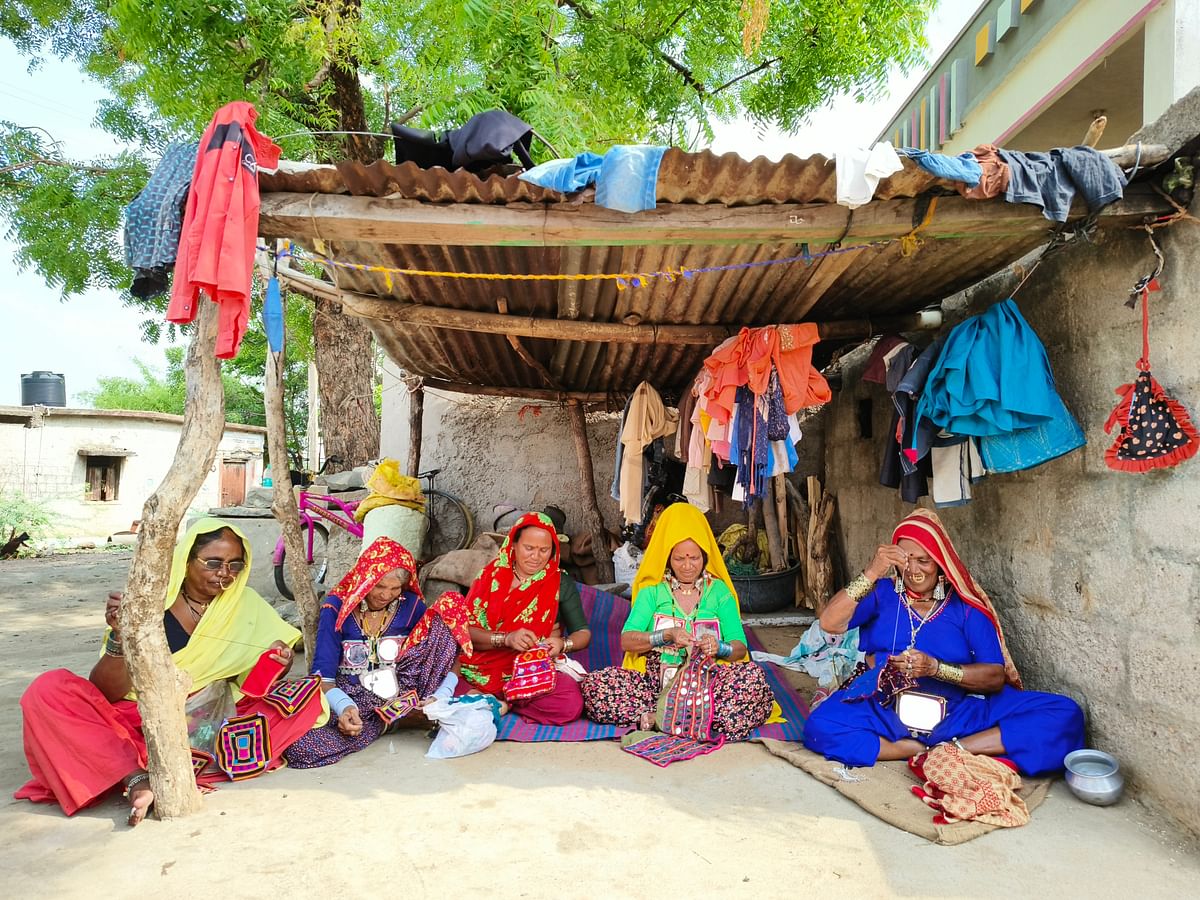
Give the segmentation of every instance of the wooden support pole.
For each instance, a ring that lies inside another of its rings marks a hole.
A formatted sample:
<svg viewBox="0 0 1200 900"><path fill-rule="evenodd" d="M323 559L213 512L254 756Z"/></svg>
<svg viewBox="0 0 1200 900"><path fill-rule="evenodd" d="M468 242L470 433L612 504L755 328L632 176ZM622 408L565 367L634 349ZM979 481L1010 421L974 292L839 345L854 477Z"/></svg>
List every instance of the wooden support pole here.
<svg viewBox="0 0 1200 900"><path fill-rule="evenodd" d="M184 418L176 454L162 482L144 504L136 547L117 619L124 646L125 660L138 700L147 750L150 785L155 797L154 812L161 819L175 818L197 810L201 797L195 786L184 707L191 685L189 676L174 665L163 627L163 611L176 538L181 521L213 465L224 428L224 396L219 363L215 356L218 316L217 304L202 302L185 363L186 395Z"/></svg>
<svg viewBox="0 0 1200 900"><path fill-rule="evenodd" d="M352 315L395 325L424 326L477 333L501 334L508 338L523 337L565 341L606 342L645 345L672 345L715 346L741 330L742 325L717 325L627 324L620 323L533 317L420 305L351 292L342 292L339 297L344 309ZM942 326L941 310L927 310L912 314L859 320L816 323L821 340L865 339L879 333L936 330Z"/></svg>
<svg viewBox="0 0 1200 900"><path fill-rule="evenodd" d="M584 512L586 524L592 536L593 554L600 583L611 583L614 578L614 570L608 536L598 504L592 459L588 440L586 419L582 404L576 399L570 399L567 405L580 472L583 490Z"/></svg>
<svg viewBox="0 0 1200 900"><path fill-rule="evenodd" d="M774 502L776 511L776 520L778 524L783 557L783 567L787 568L791 561L791 555L789 551L789 524L787 512L787 494L785 484L786 478L783 473L772 477L772 498Z"/></svg>
<svg viewBox="0 0 1200 900"><path fill-rule="evenodd" d="M407 375L404 379L409 395L409 445L406 471L409 476L416 477L420 471L423 431L424 388L422 379L418 376Z"/></svg>
<svg viewBox="0 0 1200 900"><path fill-rule="evenodd" d="M766 484L766 493L762 496L761 502L768 545L768 552L771 571L781 571L786 568L786 555L781 539L783 532L775 503L773 479L767 479Z"/></svg>
<svg viewBox="0 0 1200 900"><path fill-rule="evenodd" d="M283 392L286 346L279 353L267 351L264 397L269 455L272 462L273 489L271 511L281 528L285 549L285 568L301 618L304 646L310 667L315 653L319 606L307 561L307 549L301 530L300 517L292 482L287 450Z"/></svg>

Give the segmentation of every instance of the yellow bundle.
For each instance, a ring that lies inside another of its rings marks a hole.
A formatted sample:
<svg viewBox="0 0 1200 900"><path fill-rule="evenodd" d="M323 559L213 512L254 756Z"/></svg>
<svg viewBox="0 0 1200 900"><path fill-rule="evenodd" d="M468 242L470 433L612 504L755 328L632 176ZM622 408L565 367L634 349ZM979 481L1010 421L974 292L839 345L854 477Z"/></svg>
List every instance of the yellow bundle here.
<svg viewBox="0 0 1200 900"><path fill-rule="evenodd" d="M401 474L400 463L396 460L384 458L375 468L366 485L370 492L355 511L355 520L361 523L369 511L391 505L399 505L425 513L426 499L417 478Z"/></svg>

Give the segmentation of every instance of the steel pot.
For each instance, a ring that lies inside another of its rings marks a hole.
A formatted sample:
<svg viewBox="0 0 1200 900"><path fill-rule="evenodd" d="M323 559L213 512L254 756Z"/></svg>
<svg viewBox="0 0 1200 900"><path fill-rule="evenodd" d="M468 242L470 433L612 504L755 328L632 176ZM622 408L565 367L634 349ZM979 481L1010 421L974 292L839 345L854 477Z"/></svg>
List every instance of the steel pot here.
<svg viewBox="0 0 1200 900"><path fill-rule="evenodd" d="M1065 779L1071 791L1085 802L1099 806L1107 806L1116 803L1123 791L1124 783L1117 759L1108 753L1094 749L1081 749L1068 754L1063 761L1066 771Z"/></svg>

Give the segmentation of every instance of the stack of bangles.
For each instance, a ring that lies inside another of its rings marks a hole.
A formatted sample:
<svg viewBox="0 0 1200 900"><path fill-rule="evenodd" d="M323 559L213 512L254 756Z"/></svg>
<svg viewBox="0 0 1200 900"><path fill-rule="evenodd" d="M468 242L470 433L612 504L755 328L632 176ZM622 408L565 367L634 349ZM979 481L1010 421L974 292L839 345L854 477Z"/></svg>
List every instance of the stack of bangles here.
<svg viewBox="0 0 1200 900"><path fill-rule="evenodd" d="M123 648L121 640L114 637L111 630L105 639L104 650L104 655L117 658L123 657Z"/></svg>
<svg viewBox="0 0 1200 900"><path fill-rule="evenodd" d="M506 632L501 632L497 631L492 633L490 638L491 646L494 648L498 648L504 646L508 633Z"/></svg>
<svg viewBox="0 0 1200 900"><path fill-rule="evenodd" d="M964 671L962 667L938 661L938 665L933 677L946 682L958 684L962 682L964 677Z"/></svg>
<svg viewBox="0 0 1200 900"><path fill-rule="evenodd" d="M860 574L849 583L844 589L846 594L853 602L857 603L870 593L873 587L873 582L864 572Z"/></svg>

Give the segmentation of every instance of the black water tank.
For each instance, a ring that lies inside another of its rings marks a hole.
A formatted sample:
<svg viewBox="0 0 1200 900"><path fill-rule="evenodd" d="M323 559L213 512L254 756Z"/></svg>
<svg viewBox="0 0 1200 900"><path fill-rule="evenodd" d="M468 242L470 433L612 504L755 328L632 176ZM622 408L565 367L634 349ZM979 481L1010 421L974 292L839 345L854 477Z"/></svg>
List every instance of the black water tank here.
<svg viewBox="0 0 1200 900"><path fill-rule="evenodd" d="M21 406L40 405L65 408L66 404L65 378L63 374L54 373L47 371L37 371L21 375Z"/></svg>

